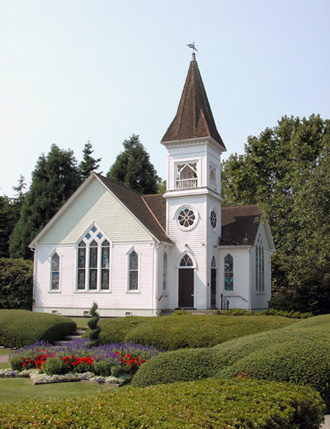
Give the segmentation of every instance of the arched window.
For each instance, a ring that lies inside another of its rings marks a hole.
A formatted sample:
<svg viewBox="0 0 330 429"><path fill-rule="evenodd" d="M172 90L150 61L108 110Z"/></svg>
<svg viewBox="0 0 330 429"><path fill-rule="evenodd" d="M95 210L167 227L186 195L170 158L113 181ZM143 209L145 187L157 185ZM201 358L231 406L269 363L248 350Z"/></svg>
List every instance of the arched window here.
<svg viewBox="0 0 330 429"><path fill-rule="evenodd" d="M108 240L104 240L102 244L102 248L101 267L101 289L104 290L108 290L109 288L109 266L110 246Z"/></svg>
<svg viewBox="0 0 330 429"><path fill-rule="evenodd" d="M165 252L163 256L163 290L165 291L167 287L167 253Z"/></svg>
<svg viewBox="0 0 330 429"><path fill-rule="evenodd" d="M129 280L128 289L131 291L138 290L138 254L134 251L132 251L129 256Z"/></svg>
<svg viewBox="0 0 330 429"><path fill-rule="evenodd" d="M233 283L234 278L233 273L234 275L233 268L233 257L229 254L227 254L224 260L224 287L225 291L233 291L233 289L234 281Z"/></svg>
<svg viewBox="0 0 330 429"><path fill-rule="evenodd" d="M193 267L193 262L191 258L186 254L182 257L182 258L180 262L180 268L188 267L190 267L188 268Z"/></svg>
<svg viewBox="0 0 330 429"><path fill-rule="evenodd" d="M59 290L59 285L60 267L60 259L58 254L56 253L52 256L51 261L51 290Z"/></svg>
<svg viewBox="0 0 330 429"><path fill-rule="evenodd" d="M259 294L264 292L264 250L260 234L259 236L256 245L256 290Z"/></svg>
<svg viewBox="0 0 330 429"><path fill-rule="evenodd" d="M94 225L85 235L78 245L77 281L77 290L81 291L86 290L86 284L88 290L92 291L109 290L110 288L110 244L108 240L104 238L104 234Z"/></svg>
<svg viewBox="0 0 330 429"><path fill-rule="evenodd" d="M81 241L78 246L78 284L77 286L78 290L83 290L85 289L85 285L86 279L85 281L86 275L86 245L84 241Z"/></svg>

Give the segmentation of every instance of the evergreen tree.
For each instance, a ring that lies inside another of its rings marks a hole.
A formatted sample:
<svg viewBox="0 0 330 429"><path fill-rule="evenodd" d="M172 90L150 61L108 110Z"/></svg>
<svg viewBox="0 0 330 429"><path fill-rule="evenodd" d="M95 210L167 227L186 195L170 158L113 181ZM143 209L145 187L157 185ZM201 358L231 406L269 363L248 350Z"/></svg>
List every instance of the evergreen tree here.
<svg viewBox="0 0 330 429"><path fill-rule="evenodd" d="M84 180L89 176L91 172L95 171L99 168L99 164L102 158L100 158L96 159L91 156L94 151L92 148L92 144L88 140L83 150L83 161L80 162L79 167L80 173L81 175L83 180Z"/></svg>
<svg viewBox="0 0 330 429"><path fill-rule="evenodd" d="M124 140L123 145L125 150L118 155L115 162L107 173L107 177L123 184L129 188L145 194L152 194L157 193L158 188L157 181L157 173L154 167L150 162L149 155L139 140L139 136L133 134L128 140Z"/></svg>
<svg viewBox="0 0 330 429"><path fill-rule="evenodd" d="M61 150L54 143L48 155L41 155L32 174L32 181L31 186L23 202L19 219L10 238L10 256L13 258L32 258L28 245L36 235L56 213L59 209L80 185L81 179L76 161L71 150Z"/></svg>

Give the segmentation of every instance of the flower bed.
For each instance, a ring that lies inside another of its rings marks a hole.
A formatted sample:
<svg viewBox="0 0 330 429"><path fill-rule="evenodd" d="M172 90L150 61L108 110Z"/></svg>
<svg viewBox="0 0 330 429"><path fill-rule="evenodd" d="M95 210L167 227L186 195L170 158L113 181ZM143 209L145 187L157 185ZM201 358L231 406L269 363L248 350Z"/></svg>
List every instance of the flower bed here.
<svg viewBox="0 0 330 429"><path fill-rule="evenodd" d="M0 376L14 376L22 373L25 374L31 370L30 378L42 382L69 381L80 381L80 378L75 375L79 374L93 374L87 379L96 378L94 381L102 382L109 382L109 378L117 380L115 382L119 384L124 382L131 378L143 364L162 351L153 348L131 344L112 344L90 348L87 347L88 340L82 339L78 339L65 346L54 346L48 343L40 342L30 346L26 346L14 352L9 359L11 370L5 375L0 373ZM37 377L38 371L42 377Z"/></svg>

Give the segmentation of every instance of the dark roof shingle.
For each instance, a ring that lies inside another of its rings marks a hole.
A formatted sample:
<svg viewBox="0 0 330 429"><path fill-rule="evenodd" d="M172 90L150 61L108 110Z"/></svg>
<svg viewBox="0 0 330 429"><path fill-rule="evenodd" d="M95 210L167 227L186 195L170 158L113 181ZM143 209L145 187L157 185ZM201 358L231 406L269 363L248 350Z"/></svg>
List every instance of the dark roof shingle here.
<svg viewBox="0 0 330 429"><path fill-rule="evenodd" d="M161 242L167 242L171 243L171 241L167 236L157 216L161 210L162 212L160 219L165 216L166 219L166 202L164 205L160 198L164 199L162 195L156 196L144 195L127 188L121 184L116 182L101 175L95 173L100 180L127 208L149 231L153 235ZM154 208L155 212L150 208L150 204Z"/></svg>
<svg viewBox="0 0 330 429"><path fill-rule="evenodd" d="M222 207L221 211L222 219L222 231L219 246L234 245L252 245L254 244L262 213L262 211L255 205L250 205L248 206Z"/></svg>
<svg viewBox="0 0 330 429"><path fill-rule="evenodd" d="M192 60L190 65L185 83L176 115L163 137L162 142L170 141L183 140L202 137L211 137L225 150L225 146L219 133L216 126L211 109L202 80L196 60Z"/></svg>

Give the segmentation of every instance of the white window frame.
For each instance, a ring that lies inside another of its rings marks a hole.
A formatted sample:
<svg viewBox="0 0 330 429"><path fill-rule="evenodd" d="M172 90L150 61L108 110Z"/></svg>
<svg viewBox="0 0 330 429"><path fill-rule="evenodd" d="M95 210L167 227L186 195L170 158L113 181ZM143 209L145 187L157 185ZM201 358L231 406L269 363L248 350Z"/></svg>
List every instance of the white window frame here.
<svg viewBox="0 0 330 429"><path fill-rule="evenodd" d="M224 266L223 279L224 283L223 284L223 289L226 294L231 294L235 293L235 259L232 253L227 251L223 258L223 268ZM233 264L232 275L233 280L232 282L233 286L232 290L227 290L226 287L226 282L225 278L226 272L225 265L227 256L230 256L232 259Z"/></svg>
<svg viewBox="0 0 330 429"><path fill-rule="evenodd" d="M51 293L61 293L61 289L62 277L61 272L62 274L61 264L62 266L62 256L59 252L56 248L48 255L50 271L49 282L49 290L47 290ZM52 267L52 260L55 255L56 254L57 254L59 258L59 288L57 289L52 289L52 276L53 272Z"/></svg>
<svg viewBox="0 0 330 429"><path fill-rule="evenodd" d="M264 249L262 241L261 234L259 234L256 243L255 249L256 269L256 293L259 294L263 294L265 293L265 289L264 262Z"/></svg>
<svg viewBox="0 0 330 429"><path fill-rule="evenodd" d="M111 284L112 262L112 242L97 225L93 223L85 232L79 239L76 243L76 266L75 273L76 277L75 286L75 292L80 293L111 293ZM109 244L109 289L101 289L102 271L102 248L106 246L102 246L105 240L107 240ZM97 289L89 289L90 284L90 244L95 240L97 244ZM85 288L83 289L78 289L78 283L79 275L78 277L79 263L78 259L79 257L79 246L82 241L85 243ZM89 234L91 238L85 238ZM98 237L98 234L102 234L102 237ZM93 228L96 228L95 232L92 231Z"/></svg>
<svg viewBox="0 0 330 429"><path fill-rule="evenodd" d="M202 158L198 157L196 158L190 159L192 158L177 159L175 160L174 165L174 189L179 190L193 189L196 188L201 187L201 179L202 181L201 172L201 159ZM185 180L180 178L180 175L186 166L192 170L196 175L196 177L194 178L190 178L190 180L196 179L196 185L194 186L188 187L190 186L184 187L178 186L178 180ZM192 168L192 164L196 164L196 168ZM180 170L179 172L179 166L183 166Z"/></svg>
<svg viewBox="0 0 330 429"><path fill-rule="evenodd" d="M210 189L211 189L216 192L218 192L218 167L212 162L210 162L209 165L208 175L209 185ZM215 180L212 180L211 177L212 172L214 172Z"/></svg>
<svg viewBox="0 0 330 429"><path fill-rule="evenodd" d="M162 290L163 292L167 292L167 287L168 269L168 255L166 251L163 254L163 269L162 286ZM165 262L165 256L166 258L166 265Z"/></svg>
<svg viewBox="0 0 330 429"><path fill-rule="evenodd" d="M126 253L127 259L127 264L126 262L127 272L127 288L126 293L131 294L137 294L141 293L140 287L141 281L141 252L139 252L134 246L130 248L130 250ZM137 271L138 275L137 284L137 289L130 289L130 255L134 252L137 254L138 258L138 266Z"/></svg>

